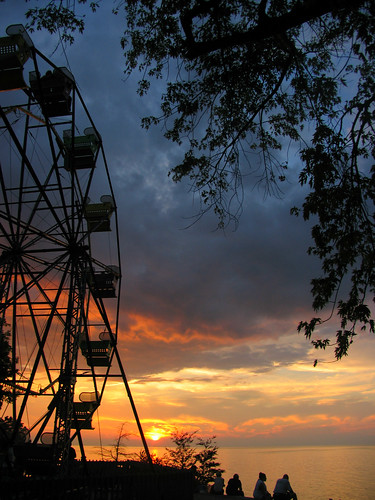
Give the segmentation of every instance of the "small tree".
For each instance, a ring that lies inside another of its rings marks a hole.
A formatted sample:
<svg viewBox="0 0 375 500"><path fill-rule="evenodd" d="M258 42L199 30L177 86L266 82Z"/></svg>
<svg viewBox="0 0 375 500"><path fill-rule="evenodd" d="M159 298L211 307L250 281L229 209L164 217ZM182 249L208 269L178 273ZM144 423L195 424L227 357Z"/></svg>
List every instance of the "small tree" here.
<svg viewBox="0 0 375 500"><path fill-rule="evenodd" d="M5 418L0 418L0 450L7 449L11 443L14 429L15 422L12 417L8 416L3 417ZM28 429L21 423L19 427L13 443L11 444L22 444L26 443L30 441L30 434Z"/></svg>
<svg viewBox="0 0 375 500"><path fill-rule="evenodd" d="M177 430L172 433L171 438L174 443L176 444L176 449L166 448L167 452L167 462L169 466L175 467L179 469L189 469L196 464L196 460L195 455L196 450L192 446L194 442L194 438L196 431L191 433L186 431L179 431Z"/></svg>
<svg viewBox="0 0 375 500"><path fill-rule="evenodd" d="M197 444L203 448L195 456L197 469L196 470L196 477L200 484L206 485L210 482L214 481L217 472L223 473L225 470L220 468L220 464L217 460L218 448L215 442L215 435L210 438L205 439L198 437L198 441Z"/></svg>
<svg viewBox="0 0 375 500"><path fill-rule="evenodd" d="M176 430L171 436L172 440L176 445L176 449L167 448L167 454L165 460L167 465L183 469L189 469L194 467L196 471L195 473L197 481L201 484L206 485L213 480L217 472L225 472L220 468L220 464L217 459L218 448L215 443L215 436L205 439L196 435L197 431L193 432L181 431ZM199 452L193 445L196 441L196 446L204 448Z"/></svg>
<svg viewBox="0 0 375 500"><path fill-rule="evenodd" d="M126 457L128 454L123 451L124 447L123 440L128 438L129 434L130 433L124 432L124 428L125 424L123 423L120 427L116 438L113 443L111 448L102 448L101 453L102 458L111 461L119 462L121 457L122 458Z"/></svg>
<svg viewBox="0 0 375 500"><path fill-rule="evenodd" d="M154 464L163 466L166 465L168 461L165 454L164 455L160 457L158 456L154 453L150 453L153 465ZM144 449L141 449L136 455L139 462L145 463L149 463L149 458Z"/></svg>

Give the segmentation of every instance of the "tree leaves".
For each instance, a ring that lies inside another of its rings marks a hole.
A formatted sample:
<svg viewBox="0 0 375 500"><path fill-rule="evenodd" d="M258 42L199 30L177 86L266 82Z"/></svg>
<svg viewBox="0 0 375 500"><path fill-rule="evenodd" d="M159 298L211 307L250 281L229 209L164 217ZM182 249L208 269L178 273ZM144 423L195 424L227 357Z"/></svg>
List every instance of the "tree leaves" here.
<svg viewBox="0 0 375 500"><path fill-rule="evenodd" d="M2 406L3 402L11 402L16 395L11 386L7 385L6 381L11 379L14 374L14 369L11 358L11 346L9 342L10 333L4 319L0 319L0 409Z"/></svg>
<svg viewBox="0 0 375 500"><path fill-rule="evenodd" d="M162 459L167 465L181 469L195 469L195 476L199 484L206 485L214 479L217 472L225 472L220 468L220 464L217 460L218 448L215 442L215 436L207 438L203 438L196 435L197 431L191 432L181 430L177 430L171 434L171 439L177 448L166 448L167 452ZM199 449L194 448L195 444Z"/></svg>
<svg viewBox="0 0 375 500"><path fill-rule="evenodd" d="M61 40L64 42L73 43L74 39L73 33L77 31L81 34L84 30L84 23L83 19L78 19L72 10L69 9L60 5L56 6L50 2L48 6L43 8L38 8L38 7L30 9L26 12L26 18L30 20L29 31L31 32L35 29L39 30L44 29L48 30L50 34L57 33L61 33Z"/></svg>

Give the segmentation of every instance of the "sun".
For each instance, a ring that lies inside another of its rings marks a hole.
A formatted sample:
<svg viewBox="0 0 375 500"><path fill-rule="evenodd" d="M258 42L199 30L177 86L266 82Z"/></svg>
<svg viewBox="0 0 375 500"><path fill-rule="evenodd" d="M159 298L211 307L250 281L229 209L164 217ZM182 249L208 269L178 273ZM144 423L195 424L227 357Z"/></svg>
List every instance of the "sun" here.
<svg viewBox="0 0 375 500"><path fill-rule="evenodd" d="M150 439L153 441L157 441L163 436L157 432L151 432L149 435Z"/></svg>
<svg viewBox="0 0 375 500"><path fill-rule="evenodd" d="M161 439L161 438L165 436L165 433L161 429L154 427L149 431L147 433L148 437L153 441L157 441Z"/></svg>

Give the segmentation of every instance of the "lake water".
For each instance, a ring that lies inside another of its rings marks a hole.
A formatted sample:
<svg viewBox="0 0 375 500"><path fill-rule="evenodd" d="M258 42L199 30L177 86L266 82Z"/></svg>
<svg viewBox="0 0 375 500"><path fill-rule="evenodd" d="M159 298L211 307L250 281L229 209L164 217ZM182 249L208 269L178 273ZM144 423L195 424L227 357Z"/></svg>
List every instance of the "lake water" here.
<svg viewBox="0 0 375 500"><path fill-rule="evenodd" d="M223 475L226 484L235 472L239 474L245 494L251 496L260 471L265 472L267 476L267 488L272 493L276 480L286 472L289 476L291 484L298 496L298 500L375 500L375 446L351 446L347 447L301 447L272 449L268 448L219 448L218 455L218 460L225 471ZM98 448L86 447L87 458L99 458L97 453ZM165 448L150 448L150 452L162 457ZM125 447L126 453L139 452L139 448Z"/></svg>

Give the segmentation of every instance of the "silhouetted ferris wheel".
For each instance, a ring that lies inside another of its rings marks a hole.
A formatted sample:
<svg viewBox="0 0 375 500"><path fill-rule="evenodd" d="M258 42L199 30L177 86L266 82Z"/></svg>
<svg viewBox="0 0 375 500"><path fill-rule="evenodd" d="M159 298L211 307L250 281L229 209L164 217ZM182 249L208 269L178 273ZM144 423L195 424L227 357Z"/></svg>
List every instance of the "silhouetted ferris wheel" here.
<svg viewBox="0 0 375 500"><path fill-rule="evenodd" d="M0 270L1 315L10 331L14 377L10 383L14 395L11 415L15 424L11 440L15 440L19 426L27 414L38 415L29 429L33 446L28 444L26 462L30 454L59 466L67 463L72 442L77 437L83 455L82 429L92 429L92 417L100 404L113 361L124 382L147 454L148 450L117 349L117 342L121 276L116 204L100 134L94 124L71 74L66 68L57 67L37 50L22 25L13 25L7 28L7 36L0 39L0 84L1 96L0 119ZM23 67L29 65L28 75Z"/></svg>

